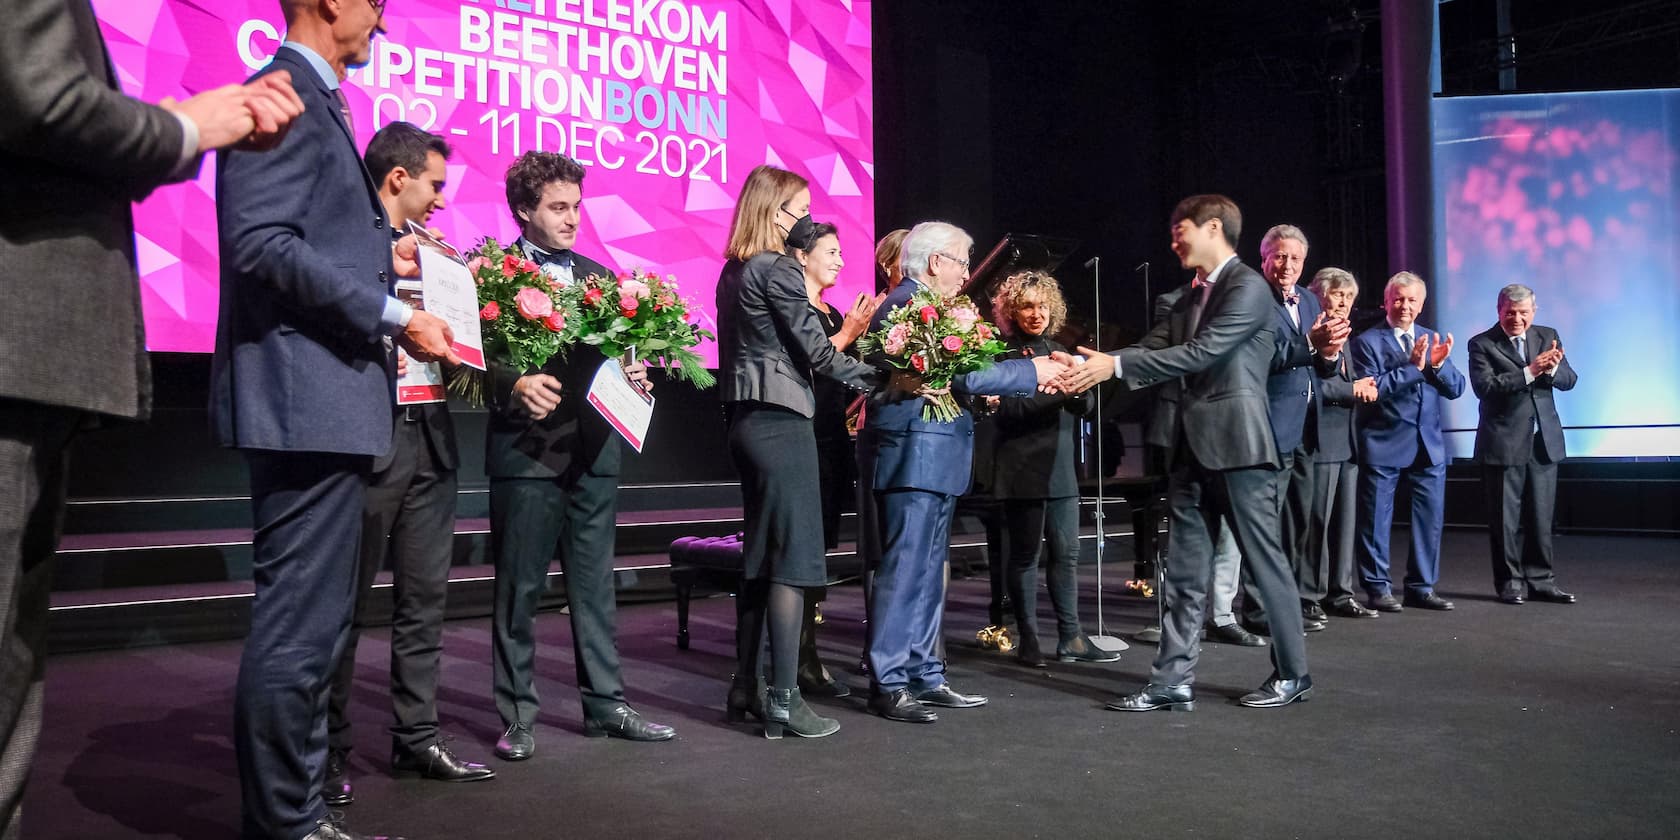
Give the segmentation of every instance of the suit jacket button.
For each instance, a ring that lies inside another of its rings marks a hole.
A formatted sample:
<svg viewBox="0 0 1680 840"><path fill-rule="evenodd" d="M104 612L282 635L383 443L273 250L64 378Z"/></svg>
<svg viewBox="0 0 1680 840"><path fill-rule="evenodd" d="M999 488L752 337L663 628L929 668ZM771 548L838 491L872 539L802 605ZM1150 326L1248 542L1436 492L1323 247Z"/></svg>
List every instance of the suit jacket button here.
<svg viewBox="0 0 1680 840"><path fill-rule="evenodd" d="M374 219L374 225L376 229L384 229L384 218L376 216Z"/></svg>
<svg viewBox="0 0 1680 840"><path fill-rule="evenodd" d="M378 276L381 282L387 282L387 272L383 270L378 271Z"/></svg>

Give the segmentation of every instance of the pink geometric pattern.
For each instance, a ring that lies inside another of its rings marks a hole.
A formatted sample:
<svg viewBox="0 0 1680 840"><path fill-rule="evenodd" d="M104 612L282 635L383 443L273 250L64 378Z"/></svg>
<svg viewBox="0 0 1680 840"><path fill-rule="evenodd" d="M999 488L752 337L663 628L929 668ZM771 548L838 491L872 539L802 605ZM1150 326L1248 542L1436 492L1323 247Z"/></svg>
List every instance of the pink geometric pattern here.
<svg viewBox="0 0 1680 840"><path fill-rule="evenodd" d="M538 147L577 156L586 166L584 226L577 249L621 269L640 266L673 274L710 317L735 197L747 173L760 162L789 166L812 181L812 217L837 224L849 265L828 300L842 308L859 292L873 290L873 117L871 75L871 3L866 0L686 0L706 22L725 15L724 44L682 42L706 59L724 63L727 93L674 85L679 60L667 62L662 84L654 60L646 60L639 78L581 71L575 41L560 68L552 30L537 29L549 48L527 61L469 49L470 21L502 14L516 26L506 46L519 50L521 20L579 28L589 39L626 37L657 60L670 41L558 17L609 5L603 0L562 5L541 0L405 0L392 4L371 66L352 73L345 85L362 145L387 121L405 118L443 136L453 145L446 208L432 219L455 243L471 245L486 235L509 241L518 232L506 209L502 175L520 151ZM150 101L187 95L248 77L272 55L283 27L275 0L93 0L124 91ZM148 346L159 351L209 352L213 347L219 282L214 200L214 161L208 159L197 182L160 190L135 209ZM414 56L426 50L515 65L532 75L553 70L568 84L566 108L558 114L521 106L517 92L508 106L499 105L494 74L481 103L474 69L464 73L464 96L456 97L454 66L435 60L442 73L425 79L443 95L421 93ZM692 128L669 113L672 95L681 106L690 94L713 103L722 131L697 118ZM586 106L573 113L575 86L599 79L604 87L599 118ZM630 107L612 111L611 85L623 84ZM636 107L647 117L667 112L652 128L637 121ZM715 363L715 347L702 348Z"/></svg>

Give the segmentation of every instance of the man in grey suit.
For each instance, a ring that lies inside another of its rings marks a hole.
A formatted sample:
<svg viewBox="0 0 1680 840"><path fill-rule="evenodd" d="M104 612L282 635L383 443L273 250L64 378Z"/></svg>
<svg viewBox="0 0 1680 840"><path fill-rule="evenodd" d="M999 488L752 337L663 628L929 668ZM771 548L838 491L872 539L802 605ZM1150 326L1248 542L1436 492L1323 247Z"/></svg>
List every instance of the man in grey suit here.
<svg viewBox="0 0 1680 840"><path fill-rule="evenodd" d="M1532 288L1513 283L1501 289L1498 298L1499 323L1470 340L1469 349L1470 385L1480 401L1474 456L1482 466L1495 589L1501 602L1518 606L1528 599L1568 604L1577 599L1557 586L1552 565L1552 532L1557 465L1566 455L1563 428L1555 406L1554 391L1573 389L1578 377L1564 356L1557 330L1533 323L1536 304Z"/></svg>
<svg viewBox="0 0 1680 840"><path fill-rule="evenodd" d="M305 110L278 148L266 155L227 152L218 159L217 216L222 269L216 345L211 374L210 415L216 442L241 450L250 472L254 530L252 617L235 693L234 742L240 770L244 838L319 839L356 837L328 816L322 793L328 746L326 706L331 675L347 641L354 601L363 512L374 460L392 448L393 339L415 360L459 363L443 320L399 302L392 294L393 250L386 213L354 138L353 118L340 85L350 68L369 61L372 37L382 28L381 9L370 3L294 0L283 5L288 37L260 76L286 69Z"/></svg>
<svg viewBox="0 0 1680 840"><path fill-rule="evenodd" d="M1140 388L1182 377L1180 398L1170 422L1169 495L1172 518L1163 602L1166 612L1161 642L1148 685L1107 705L1116 711L1192 710L1194 673L1212 552L1211 524L1217 516L1227 515L1271 623L1274 673L1259 689L1240 698L1245 707L1277 707L1308 698L1311 692L1297 587L1280 539L1277 472L1282 466L1268 418L1266 388L1278 326L1273 296L1266 280L1235 257L1242 215L1229 197L1199 194L1180 201L1171 216L1172 247L1185 268L1205 270L1207 279L1178 300L1170 314L1135 346L1110 354L1079 348L1086 361L1064 374L1055 384L1065 391L1080 392L1118 375L1128 387ZM1324 352L1338 353L1346 330Z"/></svg>
<svg viewBox="0 0 1680 840"><path fill-rule="evenodd" d="M130 205L160 186L195 176L202 153L237 143L260 149L275 143L303 107L280 76L251 85L227 85L181 101L150 105L120 93L91 5L85 0L5 0L0 12L0 207L0 363L0 839L21 836L21 801L40 727L49 590L64 501L66 456L75 433L110 418L141 419L150 412L150 371L144 349Z"/></svg>

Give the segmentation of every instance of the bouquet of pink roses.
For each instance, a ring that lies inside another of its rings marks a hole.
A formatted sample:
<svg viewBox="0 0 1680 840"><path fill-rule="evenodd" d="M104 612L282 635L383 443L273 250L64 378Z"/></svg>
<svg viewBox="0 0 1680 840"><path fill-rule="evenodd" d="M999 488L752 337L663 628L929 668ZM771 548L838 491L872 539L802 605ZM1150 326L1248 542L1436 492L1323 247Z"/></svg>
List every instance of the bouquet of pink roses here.
<svg viewBox="0 0 1680 840"><path fill-rule="evenodd" d="M906 304L893 309L876 332L860 337L858 344L862 353L882 352L891 365L917 374L926 385L934 389L947 388L956 376L989 368L1007 347L997 336L996 328L981 319L978 308L967 295L947 298L929 290L920 290ZM922 419L952 422L960 416L961 408L950 393L926 397Z"/></svg>
<svg viewBox="0 0 1680 840"><path fill-rule="evenodd" d="M565 336L567 314L559 299L560 284L542 272L538 264L526 258L517 246L505 247L492 238L487 238L468 255L467 267L477 285L483 343L487 358L521 371L542 367L548 360L564 351L569 342ZM450 380L450 387L476 405L484 404L484 378L481 372L463 366L455 371Z"/></svg>
<svg viewBox="0 0 1680 840"><path fill-rule="evenodd" d="M679 296L676 278L638 269L618 277L590 275L559 289L556 298L566 311L568 320L562 339L568 344L575 341L596 347L604 357L617 358L632 350L638 360L661 365L678 377L698 387L710 387L716 380L693 349L704 339L715 339L714 335L695 324L696 304Z"/></svg>

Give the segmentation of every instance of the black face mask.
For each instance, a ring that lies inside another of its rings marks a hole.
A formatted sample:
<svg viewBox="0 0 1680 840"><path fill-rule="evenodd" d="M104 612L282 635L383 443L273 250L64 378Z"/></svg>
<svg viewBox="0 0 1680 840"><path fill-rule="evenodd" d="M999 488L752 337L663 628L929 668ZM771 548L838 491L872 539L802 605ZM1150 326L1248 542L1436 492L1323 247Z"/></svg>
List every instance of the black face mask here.
<svg viewBox="0 0 1680 840"><path fill-rule="evenodd" d="M803 250L808 249L815 225L809 213L798 219L788 231L784 240L787 247Z"/></svg>

